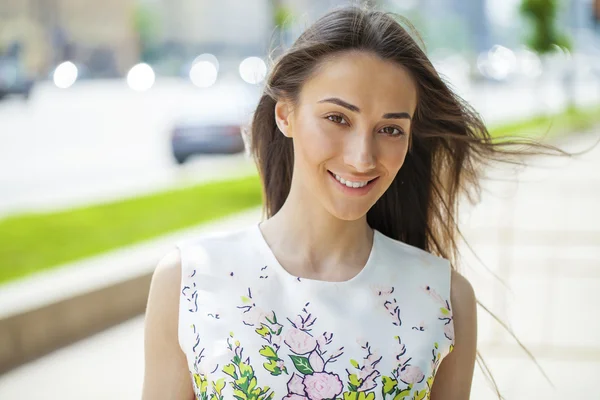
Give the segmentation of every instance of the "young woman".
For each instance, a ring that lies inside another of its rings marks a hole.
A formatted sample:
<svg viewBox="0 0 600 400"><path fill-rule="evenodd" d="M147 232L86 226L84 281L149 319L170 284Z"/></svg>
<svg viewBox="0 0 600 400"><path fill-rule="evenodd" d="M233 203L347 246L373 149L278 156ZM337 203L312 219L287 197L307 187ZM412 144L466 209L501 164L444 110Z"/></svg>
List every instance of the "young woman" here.
<svg viewBox="0 0 600 400"><path fill-rule="evenodd" d="M184 244L160 261L153 278L146 316L144 399L416 399L468 400L476 357L477 330L476 299L471 284L455 270L458 230L456 220L458 198L477 188L482 164L513 154L510 142L494 143L477 114L447 87L413 37L389 14L346 7L327 14L306 30L274 65L253 118L250 145L264 185L266 221L229 233L197 238Z"/></svg>

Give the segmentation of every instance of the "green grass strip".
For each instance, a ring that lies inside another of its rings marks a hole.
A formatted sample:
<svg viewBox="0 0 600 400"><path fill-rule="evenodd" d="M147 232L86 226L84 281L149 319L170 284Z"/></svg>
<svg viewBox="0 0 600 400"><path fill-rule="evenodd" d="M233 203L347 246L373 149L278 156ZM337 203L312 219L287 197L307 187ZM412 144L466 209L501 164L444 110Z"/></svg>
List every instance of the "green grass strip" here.
<svg viewBox="0 0 600 400"><path fill-rule="evenodd" d="M252 176L234 180L208 183L182 189L169 191L136 198L64 211L56 212L14 215L0 221L0 283L26 276L45 269L151 239L167 233L190 227L261 205L261 190L258 176Z"/></svg>
<svg viewBox="0 0 600 400"><path fill-rule="evenodd" d="M492 136L499 139L505 137L508 139L515 136L532 138L537 140L554 138L575 132L581 132L589 129L600 123L600 105L581 108L571 108L559 113L547 115L541 115L534 117L497 126L491 126L488 128Z"/></svg>

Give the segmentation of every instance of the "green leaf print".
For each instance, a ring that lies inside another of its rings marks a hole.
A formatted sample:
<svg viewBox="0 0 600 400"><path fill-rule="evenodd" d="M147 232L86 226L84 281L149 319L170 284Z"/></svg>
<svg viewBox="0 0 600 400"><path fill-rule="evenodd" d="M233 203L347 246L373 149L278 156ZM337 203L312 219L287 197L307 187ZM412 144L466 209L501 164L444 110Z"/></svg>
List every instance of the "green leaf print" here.
<svg viewBox="0 0 600 400"><path fill-rule="evenodd" d="M270 334L270 330L267 326L263 325L262 326L261 328L258 328L254 331L262 337L264 338Z"/></svg>
<svg viewBox="0 0 600 400"><path fill-rule="evenodd" d="M423 400L425 397L427 393L427 391L426 390L422 390L415 393L415 394L413 398L415 400Z"/></svg>
<svg viewBox="0 0 600 400"><path fill-rule="evenodd" d="M251 302L251 299L249 297L245 296L241 296L241 300L243 304L247 304Z"/></svg>
<svg viewBox="0 0 600 400"><path fill-rule="evenodd" d="M239 400L248 400L248 396L242 391L238 389L234 389L234 397Z"/></svg>
<svg viewBox="0 0 600 400"><path fill-rule="evenodd" d="M352 392L356 392L361 385L363 381L362 380L358 378L356 374L349 374L349 381L348 386L350 391Z"/></svg>
<svg viewBox="0 0 600 400"><path fill-rule="evenodd" d="M408 388L398 393L394 398L394 400L408 400L411 390L412 389Z"/></svg>
<svg viewBox="0 0 600 400"><path fill-rule="evenodd" d="M258 388L258 393L253 393L257 385L257 381L256 377L252 377L248 385L247 392L250 393L256 394L260 394L260 388Z"/></svg>
<svg viewBox="0 0 600 400"><path fill-rule="evenodd" d="M270 359L272 359L277 360L278 358L277 354L274 349L271 346L265 345L264 344L260 351L259 349L259 354L260 354Z"/></svg>
<svg viewBox="0 0 600 400"><path fill-rule="evenodd" d="M278 376L282 374L284 371L287 375L287 369L284 367L283 369L279 367L279 366L276 360L271 360L268 362L263 363L263 367L268 371L269 371L272 376Z"/></svg>
<svg viewBox="0 0 600 400"><path fill-rule="evenodd" d="M448 315L450 314L449 310L443 307L441 307L440 310L443 315Z"/></svg>
<svg viewBox="0 0 600 400"><path fill-rule="evenodd" d="M210 397L210 400L223 400L222 391L224 388L226 384L225 382L225 378L221 378L215 382L212 382L212 392L213 392Z"/></svg>
<svg viewBox="0 0 600 400"><path fill-rule="evenodd" d="M354 392L344 392L343 395L343 400L375 400L375 394L371 392L369 393L352 391Z"/></svg>
<svg viewBox="0 0 600 400"><path fill-rule="evenodd" d="M252 377L254 374L253 368L249 365L243 362L240 362L238 366L240 373L243 377Z"/></svg>
<svg viewBox="0 0 600 400"><path fill-rule="evenodd" d="M305 375L309 375L314 373L314 371L310 364L308 358L299 356L291 355L290 356L297 370L301 373Z"/></svg>
<svg viewBox="0 0 600 400"><path fill-rule="evenodd" d="M274 325L278 323L277 320L277 318L275 312L273 312L273 320L271 320L268 316L264 318L271 324L275 324Z"/></svg>
<svg viewBox="0 0 600 400"><path fill-rule="evenodd" d="M353 367L359 369L359 365L357 361L353 359L351 359L350 362Z"/></svg>
<svg viewBox="0 0 600 400"><path fill-rule="evenodd" d="M225 366L222 371L226 374L233 378L233 379L237 380L238 378L234 364L229 364Z"/></svg>
<svg viewBox="0 0 600 400"><path fill-rule="evenodd" d="M392 394L395 390L398 384L398 381L389 377L383 375L382 380L383 385L382 390L383 397L385 398L386 395Z"/></svg>
<svg viewBox="0 0 600 400"><path fill-rule="evenodd" d="M354 391L350 391L352 392L344 392L343 395L343 400L358 400L358 392Z"/></svg>

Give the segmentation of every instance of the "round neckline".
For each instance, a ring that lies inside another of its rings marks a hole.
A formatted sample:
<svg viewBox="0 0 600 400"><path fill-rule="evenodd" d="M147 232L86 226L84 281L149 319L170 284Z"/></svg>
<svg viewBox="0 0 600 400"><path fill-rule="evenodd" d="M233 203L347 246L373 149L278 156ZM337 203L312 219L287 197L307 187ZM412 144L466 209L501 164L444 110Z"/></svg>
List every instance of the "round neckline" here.
<svg viewBox="0 0 600 400"><path fill-rule="evenodd" d="M286 277L301 282L306 282L319 285L346 285L355 283L365 278L376 266L375 257L377 253L378 243L380 233L375 229L373 229L373 242L367 261L361 270L355 275L349 279L341 281L330 281L308 278L299 277L292 274L281 265L264 237L260 228L260 222L253 226L253 232L256 237L260 251L267 259L267 263L275 268Z"/></svg>

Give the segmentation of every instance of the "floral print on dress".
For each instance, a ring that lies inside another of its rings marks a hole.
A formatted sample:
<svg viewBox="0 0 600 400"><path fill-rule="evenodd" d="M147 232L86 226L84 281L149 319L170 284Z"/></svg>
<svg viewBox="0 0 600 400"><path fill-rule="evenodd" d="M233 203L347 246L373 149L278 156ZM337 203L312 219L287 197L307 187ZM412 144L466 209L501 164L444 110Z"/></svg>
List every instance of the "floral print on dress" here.
<svg viewBox="0 0 600 400"><path fill-rule="evenodd" d="M376 295L381 306L383 306L388 314L392 320L392 323L397 326L401 326L402 324L400 313L400 309L399 304L397 300L393 295L395 288L391 286L371 286L372 293Z"/></svg>
<svg viewBox="0 0 600 400"><path fill-rule="evenodd" d="M444 300L436 291L429 286L426 286L421 289L426 293L433 299L441 306L439 310L439 315L438 319L445 322L444 329L444 333L447 339L453 342L454 340L454 333L453 314L448 300Z"/></svg>
<svg viewBox="0 0 600 400"><path fill-rule="evenodd" d="M193 342L190 346L193 355L190 359L193 385L196 398L203 400L222 400L231 396L239 400L264 400L281 399L304 400L374 400L378 398L398 400L421 400L430 398L434 378L444 354L441 349L448 350L434 342L429 360L425 362L420 353L417 361L412 359L416 355L403 340L408 334L426 338L430 336L425 331L433 331L450 341L448 353L453 350L454 332L452 310L448 301L429 285L421 287L422 291L437 304L436 319L426 317L422 320L415 320L402 314L399 293L405 294L392 285L371 285L369 289L372 297L390 325L389 332L396 332L387 343L371 343L363 338L356 339L356 344L346 348L340 345L340 338L332 332L319 329L319 314L308 301L295 316L280 315L274 310L261 308L250 286L232 307L240 317L240 326L260 338L259 345L245 348L232 332L220 345L225 353L231 355L221 364L211 364L206 352L217 342L214 338L209 347L203 342L195 324L191 324ZM224 310L199 310L197 283L190 279L191 283L183 286L181 293L187 312L194 313L201 311L218 325L228 321L223 315L230 315ZM264 266L256 277L261 281L269 280L268 267ZM222 274L233 277L234 271L227 269ZM282 393L275 393L274 386L284 388ZM258 360L262 363L262 368L252 362ZM193 271L187 278L193 278L197 271ZM343 332L345 339L353 332Z"/></svg>

